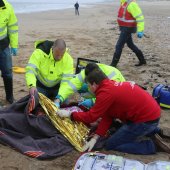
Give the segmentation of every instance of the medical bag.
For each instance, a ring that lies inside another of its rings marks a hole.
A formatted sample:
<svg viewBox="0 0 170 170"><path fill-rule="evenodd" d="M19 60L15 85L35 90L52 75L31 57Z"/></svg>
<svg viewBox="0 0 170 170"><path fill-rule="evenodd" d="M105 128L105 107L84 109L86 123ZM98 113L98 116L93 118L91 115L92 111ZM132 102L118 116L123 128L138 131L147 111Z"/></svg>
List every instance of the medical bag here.
<svg viewBox="0 0 170 170"><path fill-rule="evenodd" d="M154 97L161 107L168 108L170 109L170 85L167 85L159 84L155 86L153 90L152 95Z"/></svg>
<svg viewBox="0 0 170 170"><path fill-rule="evenodd" d="M74 166L73 170L169 170L170 168L170 162L166 161L159 161L151 162L147 164L143 163L143 162L132 159L128 159L121 156L112 155L96 152L88 152L81 155L76 162L75 166Z"/></svg>

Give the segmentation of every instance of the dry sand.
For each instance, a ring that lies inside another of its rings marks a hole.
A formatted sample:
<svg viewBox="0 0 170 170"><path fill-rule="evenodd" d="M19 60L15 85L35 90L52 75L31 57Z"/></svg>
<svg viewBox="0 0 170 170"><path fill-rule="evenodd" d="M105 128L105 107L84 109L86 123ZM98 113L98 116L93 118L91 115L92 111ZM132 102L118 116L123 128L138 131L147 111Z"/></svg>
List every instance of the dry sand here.
<svg viewBox="0 0 170 170"><path fill-rule="evenodd" d="M82 57L99 60L103 63L110 65L115 45L119 35L118 27L116 23L116 17L119 4L117 1L109 4L102 4L88 8L84 8L80 9L80 16L74 16L74 9L44 12L28 14L19 14L18 17L20 30L19 35L20 42L19 53L18 57L13 57L13 65L18 66L25 67L26 63L34 48L33 41L43 39L54 40L58 38L63 38L66 42L71 51L75 64L78 57ZM170 1L141 1L139 2L145 16L145 33L147 37L138 40L134 34L134 40L138 46L142 49L147 61L147 65L139 68L134 67L134 64L138 62L134 54L126 47L124 49L118 67L127 80L132 80L140 84L145 84L148 88L148 89L151 94L152 87L158 83L162 83L166 80L170 82L170 12ZM0 170L41 170L45 169L52 170L67 170L71 169L80 153L74 151L64 156L51 160L45 161L41 161L25 156L6 146L0 145ZM113 151L107 153L117 154L129 158L140 160L146 163L155 160L169 160L170 158L168 154L162 153L158 153L154 155L146 156L126 154ZM14 93L17 100L26 95L28 92L23 74L14 74ZM161 127L162 127L169 132L168 125L170 122L170 110L162 110ZM5 95L2 80L1 78L0 87L0 99L5 105Z"/></svg>

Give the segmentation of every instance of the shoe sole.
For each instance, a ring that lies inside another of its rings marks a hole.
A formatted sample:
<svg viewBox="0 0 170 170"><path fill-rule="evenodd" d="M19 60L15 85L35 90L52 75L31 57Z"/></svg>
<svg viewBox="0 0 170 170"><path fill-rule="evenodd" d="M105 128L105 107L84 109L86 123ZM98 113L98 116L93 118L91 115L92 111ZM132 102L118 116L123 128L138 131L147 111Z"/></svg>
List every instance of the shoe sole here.
<svg viewBox="0 0 170 170"><path fill-rule="evenodd" d="M162 148L163 151L164 149L164 153L165 152L170 154L170 148L164 141L163 143L163 139L157 134L155 134L156 141L157 139L159 142L160 143L164 146L160 148ZM165 148L166 148L167 149L165 149Z"/></svg>

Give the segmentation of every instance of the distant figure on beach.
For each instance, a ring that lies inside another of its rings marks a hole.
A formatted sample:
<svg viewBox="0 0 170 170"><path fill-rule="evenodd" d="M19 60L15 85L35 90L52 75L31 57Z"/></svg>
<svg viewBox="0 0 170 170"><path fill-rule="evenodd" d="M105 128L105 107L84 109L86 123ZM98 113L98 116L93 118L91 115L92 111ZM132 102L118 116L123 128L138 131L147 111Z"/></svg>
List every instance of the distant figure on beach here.
<svg viewBox="0 0 170 170"><path fill-rule="evenodd" d="M74 5L75 9L75 15L79 15L79 3L77 1Z"/></svg>
<svg viewBox="0 0 170 170"><path fill-rule="evenodd" d="M119 61L124 45L127 44L127 45L136 55L139 60L139 64L135 64L135 66L140 66L147 63L146 62L146 61L142 52L133 42L132 35L132 33L136 33L137 30L137 36L138 38L142 38L144 34L144 15L143 15L141 10L136 1L132 0L120 0L121 4L118 12L118 16L117 20L119 27L120 31L120 35L116 45L115 50L111 64L111 66L116 67Z"/></svg>
<svg viewBox="0 0 170 170"><path fill-rule="evenodd" d="M12 55L15 56L17 55L18 45L18 25L17 18L14 12L12 5L5 0L0 0L0 69L1 71L4 84L6 96L6 100L11 104L14 102L13 91L13 83L12 64Z"/></svg>
<svg viewBox="0 0 170 170"><path fill-rule="evenodd" d="M73 59L69 53L64 40L60 39L55 40L57 41L36 41L35 44L35 49L30 58L28 63L26 67L26 82L29 89L29 91L30 95L34 95L37 91L44 94L46 96L50 98L54 98L58 99L58 98L57 94L61 84L67 83L68 79L70 79L73 74Z"/></svg>

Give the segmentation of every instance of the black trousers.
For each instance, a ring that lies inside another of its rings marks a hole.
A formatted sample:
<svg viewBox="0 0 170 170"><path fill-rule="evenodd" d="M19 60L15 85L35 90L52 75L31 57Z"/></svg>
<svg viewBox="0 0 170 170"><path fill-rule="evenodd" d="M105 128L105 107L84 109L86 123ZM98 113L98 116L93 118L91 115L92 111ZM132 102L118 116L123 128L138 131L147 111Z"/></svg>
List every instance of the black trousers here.
<svg viewBox="0 0 170 170"><path fill-rule="evenodd" d="M121 54L125 44L127 44L127 45L136 55L140 62L143 62L144 61L144 57L142 52L134 43L132 38L132 34L133 32L125 28L121 28L120 31L121 31L120 34L119 38L116 45L115 52L113 56L113 59L111 64L112 66L116 66L119 61L119 60L121 56Z"/></svg>

